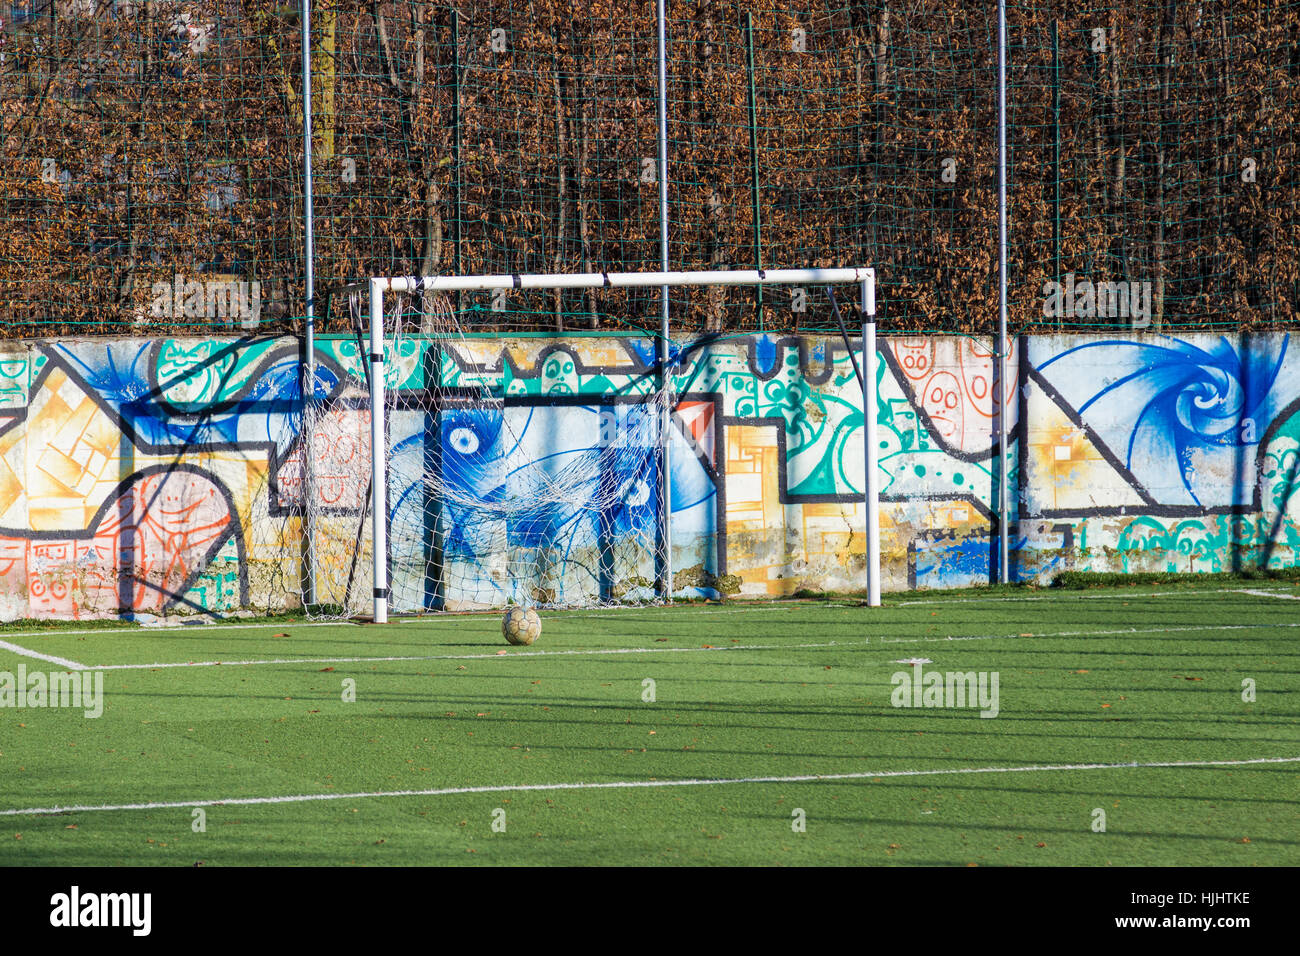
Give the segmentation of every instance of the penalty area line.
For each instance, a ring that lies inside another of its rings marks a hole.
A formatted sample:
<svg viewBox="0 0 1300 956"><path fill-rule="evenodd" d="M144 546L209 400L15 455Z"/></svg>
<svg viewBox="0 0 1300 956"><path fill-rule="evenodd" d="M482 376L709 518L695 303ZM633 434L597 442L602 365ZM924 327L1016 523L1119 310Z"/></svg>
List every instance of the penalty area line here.
<svg viewBox="0 0 1300 956"><path fill-rule="evenodd" d="M78 671L88 669L86 665L64 658L35 651L7 641L0 640L0 649L6 650L19 655L40 660L58 665L69 670Z"/></svg>
<svg viewBox="0 0 1300 956"><path fill-rule="evenodd" d="M1300 622L1238 625L1197 625L998 634L927 636L893 638L883 637L835 641L803 643L735 644L697 647L621 648L522 651L445 655L373 656L161 662L142 664L77 665L79 669L95 671L148 670L223 666L228 667L313 664L413 662L448 660L515 660L547 657L693 653L739 651L755 651L877 647L902 644L1010 640L1030 638L1086 637L1226 631L1300 628Z"/></svg>
<svg viewBox="0 0 1300 956"><path fill-rule="evenodd" d="M990 596L986 597L887 601L883 606L893 608L900 608L912 606L935 606L949 604L1020 603L1055 601L1066 604L1074 600L1126 600L1132 602L1148 598L1176 596L1180 597L1237 593L1274 597L1295 597L1288 594L1260 589L1252 590L1237 588L1196 588L1182 591L1166 592L1126 592L1118 590L1104 593L1087 593L1063 590L1048 594L1039 594L1016 596Z"/></svg>
<svg viewBox="0 0 1300 956"><path fill-rule="evenodd" d="M1277 591L1272 591L1260 589L1238 589L1233 593L1239 593L1253 596L1291 600L1300 600L1300 594L1294 594Z"/></svg>
<svg viewBox="0 0 1300 956"><path fill-rule="evenodd" d="M1009 767L992 767L867 771L832 774L813 774L727 778L699 778L539 784L514 784L410 790L312 794L155 802L109 805L80 805L0 810L0 817L34 816L89 812L116 812L222 806L243 806L404 797L428 797L498 793L644 789L783 783L809 783L920 777L1010 773L1070 772L1106 770L1233 767L1300 763L1300 756L1225 760L1036 765Z"/></svg>
<svg viewBox="0 0 1300 956"><path fill-rule="evenodd" d="M357 663L412 662L448 660L518 660L522 658L573 656L649 654L747 650L806 649L865 646L872 642L868 639L857 641L837 641L799 644L731 645L665 648L618 648L524 651L445 655L396 656L279 659L181 662L142 664L116 664L87 666L91 670L147 670L194 667Z"/></svg>
<svg viewBox="0 0 1300 956"><path fill-rule="evenodd" d="M312 622L296 621L291 623L233 624L218 624L196 623L184 625L156 625L144 624L95 628L69 629L56 626L37 631L7 632L5 636L13 638L78 636L108 635L113 636L184 632L195 633L223 630L266 629L337 627L359 627L366 626L348 621L326 622Z"/></svg>

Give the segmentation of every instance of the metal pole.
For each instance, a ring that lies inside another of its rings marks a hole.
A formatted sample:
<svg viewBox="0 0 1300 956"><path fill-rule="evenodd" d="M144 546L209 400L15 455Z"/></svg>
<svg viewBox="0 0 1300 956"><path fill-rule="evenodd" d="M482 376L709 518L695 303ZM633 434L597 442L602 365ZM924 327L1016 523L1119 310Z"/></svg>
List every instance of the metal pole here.
<svg viewBox="0 0 1300 956"><path fill-rule="evenodd" d="M1053 178L1054 182L1053 205L1053 266L1052 277L1053 281L1060 281L1061 240L1062 236L1060 211L1061 203L1061 154L1059 30L1058 21L1053 20L1051 33L1053 73ZM1058 319L1058 326L1064 322L1063 316Z"/></svg>
<svg viewBox="0 0 1300 956"><path fill-rule="evenodd" d="M373 619L376 624L386 623L388 598L386 522L387 518L385 474L386 451L385 428L385 386L383 304L384 280L370 279L370 342L369 355L371 387L371 496L373 576Z"/></svg>
<svg viewBox="0 0 1300 956"><path fill-rule="evenodd" d="M463 244L461 150L461 77L459 43L459 15L457 10L452 9L451 14L452 36L453 96L452 107L453 113L452 162L454 222L454 259L455 271L458 276L463 273L462 252ZM456 301L457 312L461 312L462 300L458 293Z"/></svg>
<svg viewBox="0 0 1300 956"><path fill-rule="evenodd" d="M866 532L866 553L868 606L880 607L880 567L878 465L879 445L877 434L877 417L875 297L875 270L869 268L867 277L861 282L863 399L865 459L864 504Z"/></svg>
<svg viewBox="0 0 1300 956"><path fill-rule="evenodd" d="M302 0L302 78L304 203L305 271L305 370L301 378L303 405L302 427L303 435L303 523L305 572L303 604L310 605L316 603L315 591L314 530L312 499L315 490L312 475L314 464L312 437L314 433L314 417L308 413L314 402L315 374L314 281L314 217L310 17L310 0Z"/></svg>
<svg viewBox="0 0 1300 956"><path fill-rule="evenodd" d="M667 74L666 0L657 0L658 66L659 200L661 271L669 271L668 228L667 121L666 116ZM660 483L660 514L664 601L672 602L671 507L671 407L666 400L661 412ZM670 386L669 361L669 286L664 284L661 288L661 322L659 346L660 389L666 394Z"/></svg>
<svg viewBox="0 0 1300 956"><path fill-rule="evenodd" d="M1007 507L1007 432L1006 417L1007 409L1006 380L1007 338L1007 281L1008 259L1007 216L1006 78L1007 60L1005 0L998 1L998 221L999 243L999 325L997 351L997 390L995 394L999 439L998 499L999 549L999 583L1008 582L1009 527Z"/></svg>
<svg viewBox="0 0 1300 956"><path fill-rule="evenodd" d="M754 242L754 259L755 269L763 270L761 239L761 223L756 104L755 69L752 12L746 12L746 37L748 68L748 86L751 172L752 186L752 211ZM760 284L756 289L756 299L758 326L760 331L764 330L763 302L763 288Z"/></svg>

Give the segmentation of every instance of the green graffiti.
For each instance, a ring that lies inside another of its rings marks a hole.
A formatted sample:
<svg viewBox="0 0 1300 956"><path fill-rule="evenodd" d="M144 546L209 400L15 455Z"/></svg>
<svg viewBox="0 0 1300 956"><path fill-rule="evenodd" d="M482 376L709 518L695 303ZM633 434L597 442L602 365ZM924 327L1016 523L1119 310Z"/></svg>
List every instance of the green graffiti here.
<svg viewBox="0 0 1300 956"><path fill-rule="evenodd" d="M229 341L199 340L163 340L159 347L156 370L157 380L164 400L178 408L197 408L230 400L248 385L261 366L262 361L277 343L273 341L256 343L234 350Z"/></svg>
<svg viewBox="0 0 1300 956"><path fill-rule="evenodd" d="M0 408L23 408L28 404L29 366L27 354L6 354L0 357Z"/></svg>

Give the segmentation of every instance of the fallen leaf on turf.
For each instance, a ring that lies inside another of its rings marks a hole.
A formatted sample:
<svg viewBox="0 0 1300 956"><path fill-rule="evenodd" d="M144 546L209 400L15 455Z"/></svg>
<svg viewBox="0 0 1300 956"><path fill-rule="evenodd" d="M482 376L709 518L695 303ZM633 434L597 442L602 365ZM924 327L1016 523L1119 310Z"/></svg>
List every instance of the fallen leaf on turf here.
<svg viewBox="0 0 1300 956"><path fill-rule="evenodd" d="M700 646L703 648L706 649L711 649L714 647L711 645L705 644Z"/></svg>
<svg viewBox="0 0 1300 956"><path fill-rule="evenodd" d="M1036 847L1041 848L1045 848L1046 846L1045 842L1040 842L1036 844Z"/></svg>
<svg viewBox="0 0 1300 956"><path fill-rule="evenodd" d="M278 638L286 638L290 636L290 634L286 632L284 633L278 633L273 635L273 637Z"/></svg>
<svg viewBox="0 0 1300 956"><path fill-rule="evenodd" d="M65 826L65 829L78 829L78 825L74 824L70 825Z"/></svg>
<svg viewBox="0 0 1300 956"><path fill-rule="evenodd" d="M1085 669L1079 669L1075 671L1075 673L1080 674L1084 674L1089 673L1089 671Z"/></svg>
<svg viewBox="0 0 1300 956"><path fill-rule="evenodd" d="M1244 844L1247 844L1251 842L1250 838L1245 837L1244 836L1240 842Z"/></svg>
<svg viewBox="0 0 1300 956"><path fill-rule="evenodd" d="M1104 703L1100 706L1103 708L1107 708L1111 707L1111 704L1107 703Z"/></svg>
<svg viewBox="0 0 1300 956"><path fill-rule="evenodd" d="M1030 637L1035 636L1031 633L1022 633L1018 635L1021 637Z"/></svg>
<svg viewBox="0 0 1300 956"><path fill-rule="evenodd" d="M666 642L669 640L666 638L659 638L654 640L657 642Z"/></svg>
<svg viewBox="0 0 1300 956"><path fill-rule="evenodd" d="M505 655L508 653L506 649L501 649L496 652L498 657L499 656Z"/></svg>
<svg viewBox="0 0 1300 956"><path fill-rule="evenodd" d="M321 669L320 673L321 672L331 672L335 670L335 668L333 667L328 667Z"/></svg>

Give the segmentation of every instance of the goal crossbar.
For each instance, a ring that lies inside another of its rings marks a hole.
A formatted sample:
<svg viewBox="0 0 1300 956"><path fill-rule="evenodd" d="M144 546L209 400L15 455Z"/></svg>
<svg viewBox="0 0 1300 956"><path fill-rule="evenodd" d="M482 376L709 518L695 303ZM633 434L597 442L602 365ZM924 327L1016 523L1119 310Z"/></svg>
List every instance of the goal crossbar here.
<svg viewBox="0 0 1300 956"><path fill-rule="evenodd" d="M404 276L370 278L368 288L396 292L483 291L502 289L552 289L633 288L691 286L808 285L839 285L868 283L874 291L874 268L812 268L806 269L731 270L648 272L609 272L542 274L506 274L459 276ZM363 284L353 284L342 291L361 291L368 287Z"/></svg>
<svg viewBox="0 0 1300 956"><path fill-rule="evenodd" d="M878 454L876 408L875 269L870 267L834 268L587 273L372 277L366 282L346 286L342 292L369 293L371 410L371 495L374 622L385 623L388 617L389 589L387 562L386 455L384 356L384 293L411 293L508 289L663 288L692 286L859 285L862 344L861 374L864 412L866 572L869 606L880 605L880 566L878 506ZM665 598L671 600L671 517L665 514L660 516L666 555ZM665 408L659 455L661 482L670 480L667 418L672 410ZM666 382L667 368L661 370Z"/></svg>

